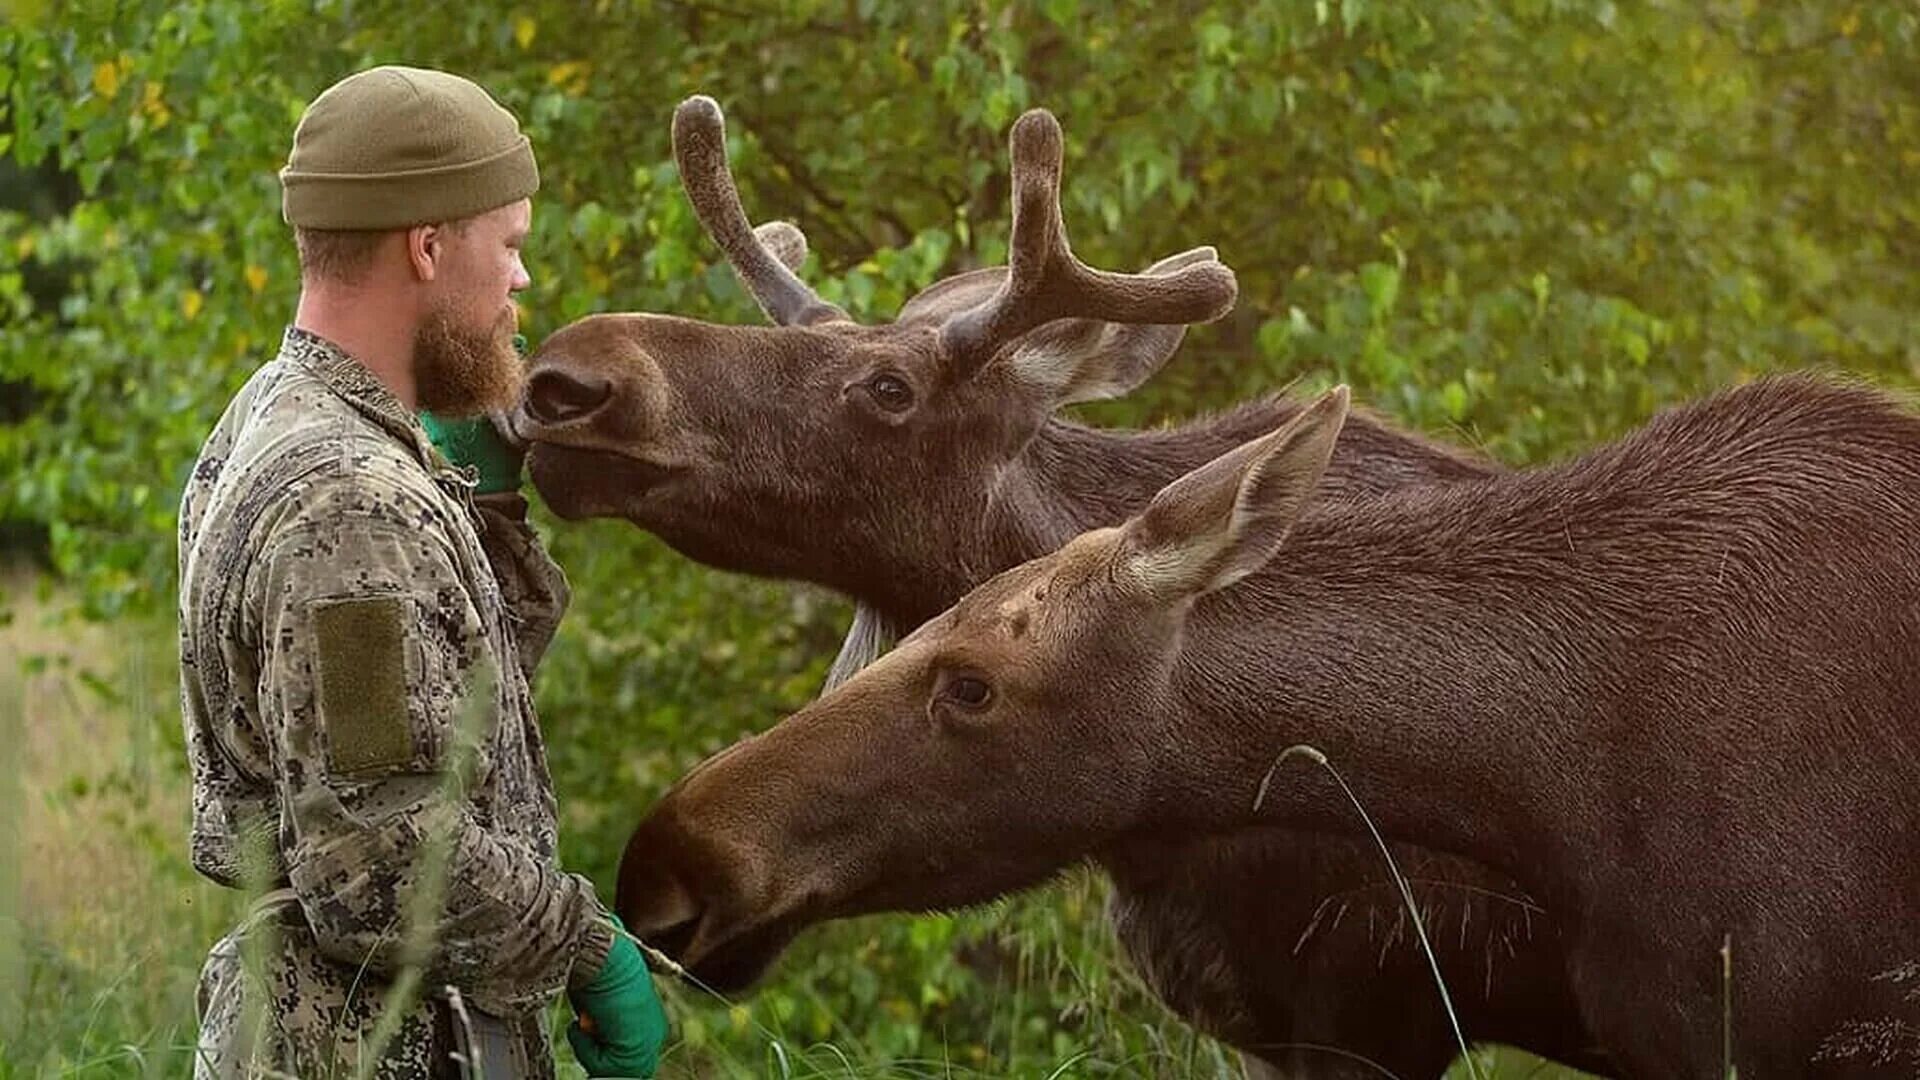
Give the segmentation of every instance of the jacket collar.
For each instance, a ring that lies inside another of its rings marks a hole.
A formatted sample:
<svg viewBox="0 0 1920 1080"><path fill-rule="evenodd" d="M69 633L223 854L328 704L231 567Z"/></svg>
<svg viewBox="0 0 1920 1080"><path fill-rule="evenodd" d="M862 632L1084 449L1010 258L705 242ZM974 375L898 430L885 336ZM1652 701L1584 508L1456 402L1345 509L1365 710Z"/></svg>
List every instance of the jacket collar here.
<svg viewBox="0 0 1920 1080"><path fill-rule="evenodd" d="M315 376L331 390L410 449L429 473L438 473L450 466L432 445L419 421L372 372L340 346L312 332L293 326L287 326L279 356Z"/></svg>

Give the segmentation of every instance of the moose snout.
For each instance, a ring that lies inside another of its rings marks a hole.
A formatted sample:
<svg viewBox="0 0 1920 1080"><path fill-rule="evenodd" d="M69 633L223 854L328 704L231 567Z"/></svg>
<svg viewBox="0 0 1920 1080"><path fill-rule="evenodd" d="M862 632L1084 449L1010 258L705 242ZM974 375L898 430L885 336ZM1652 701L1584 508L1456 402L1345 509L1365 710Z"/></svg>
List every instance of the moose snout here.
<svg viewBox="0 0 1920 1080"><path fill-rule="evenodd" d="M612 398L612 384L607 380L596 376L571 374L554 368L544 368L532 374L526 385L522 405L524 414L541 425L555 425L581 420L601 410Z"/></svg>
<svg viewBox="0 0 1920 1080"><path fill-rule="evenodd" d="M619 889L615 907L628 930L677 960L687 960L687 952L699 927L703 911L701 905L670 871L644 863L631 863L622 867Z"/></svg>
<svg viewBox="0 0 1920 1080"><path fill-rule="evenodd" d="M685 872L675 869L685 853L685 846L657 813L645 820L629 839L618 870L615 910L631 931L649 939L676 958L683 957L687 939L669 942L666 938L678 936L690 937L700 918L703 907L685 881Z"/></svg>
<svg viewBox="0 0 1920 1080"><path fill-rule="evenodd" d="M615 909L630 930L682 963L698 960L689 952L711 943L701 941L703 925L719 910L743 907L743 873L750 861L731 845L690 826L676 812L676 800L671 796L642 822L631 836L619 865ZM705 927L709 935L717 928Z"/></svg>

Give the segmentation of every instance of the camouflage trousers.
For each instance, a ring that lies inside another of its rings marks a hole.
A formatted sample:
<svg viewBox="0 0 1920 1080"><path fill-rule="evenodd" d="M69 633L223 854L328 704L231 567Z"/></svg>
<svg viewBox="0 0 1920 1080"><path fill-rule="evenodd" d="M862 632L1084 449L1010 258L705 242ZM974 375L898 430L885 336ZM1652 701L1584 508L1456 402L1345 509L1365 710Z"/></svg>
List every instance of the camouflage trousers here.
<svg viewBox="0 0 1920 1080"><path fill-rule="evenodd" d="M429 1080L483 1076L489 1080L551 1080L555 1059L542 1012L508 1020L479 1013L440 987L409 1006L383 1048L372 1045L388 1007L389 985L369 973L330 960L321 953L287 892L269 895L242 924L214 945L201 972L197 1001L200 1026L195 1065L196 1080L297 1076L301 1080Z"/></svg>

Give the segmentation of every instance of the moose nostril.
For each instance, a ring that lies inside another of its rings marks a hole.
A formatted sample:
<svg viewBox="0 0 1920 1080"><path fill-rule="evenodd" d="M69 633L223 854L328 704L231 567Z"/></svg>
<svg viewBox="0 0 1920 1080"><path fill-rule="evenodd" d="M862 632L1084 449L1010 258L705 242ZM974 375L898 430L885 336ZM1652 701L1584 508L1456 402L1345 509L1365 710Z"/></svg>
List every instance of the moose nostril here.
<svg viewBox="0 0 1920 1080"><path fill-rule="evenodd" d="M686 959L687 951L699 927L700 918L696 914L672 925L653 929L646 937L647 942L678 962Z"/></svg>
<svg viewBox="0 0 1920 1080"><path fill-rule="evenodd" d="M526 392L526 411L535 420L546 423L558 423L580 419L595 412L607 402L611 395L610 383L600 379L576 377L549 369L535 373L529 381Z"/></svg>

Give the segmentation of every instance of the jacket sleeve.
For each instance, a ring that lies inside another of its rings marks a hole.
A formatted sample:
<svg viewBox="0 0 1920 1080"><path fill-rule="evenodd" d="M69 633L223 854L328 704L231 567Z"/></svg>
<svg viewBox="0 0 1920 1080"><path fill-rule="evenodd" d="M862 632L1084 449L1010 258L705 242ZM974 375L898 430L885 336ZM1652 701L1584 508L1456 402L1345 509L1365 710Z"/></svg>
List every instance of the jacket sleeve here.
<svg viewBox="0 0 1920 1080"><path fill-rule="evenodd" d="M613 940L591 882L562 872L529 843L485 828L466 792L471 780L494 766L489 754L502 713L503 694L481 609L463 584L447 540L436 529L370 508L335 514L284 531L263 548L257 566L262 720L273 747L289 879L321 950L334 960L389 979L408 965L420 965L433 983L452 983L489 1011L509 1013L539 1006L555 989L593 977Z"/></svg>
<svg viewBox="0 0 1920 1080"><path fill-rule="evenodd" d="M475 505L480 519L482 544L514 624L515 638L522 670L529 683L571 600L570 587L561 569L550 556L527 520L528 501L517 492L475 496Z"/></svg>

